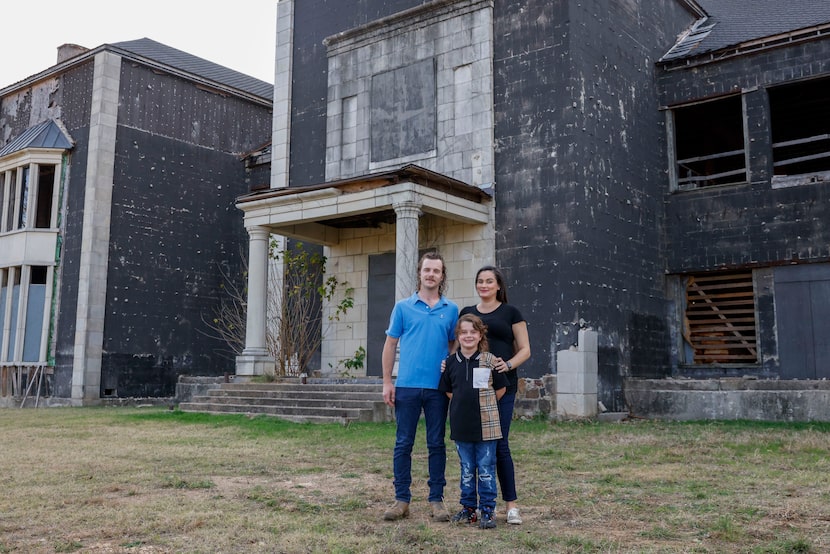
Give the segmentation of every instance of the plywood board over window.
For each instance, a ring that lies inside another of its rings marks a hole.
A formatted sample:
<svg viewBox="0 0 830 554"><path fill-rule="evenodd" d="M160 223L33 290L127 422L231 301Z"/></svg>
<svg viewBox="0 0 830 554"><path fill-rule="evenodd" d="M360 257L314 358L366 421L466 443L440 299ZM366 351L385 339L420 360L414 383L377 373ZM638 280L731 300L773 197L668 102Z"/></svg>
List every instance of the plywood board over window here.
<svg viewBox="0 0 830 554"><path fill-rule="evenodd" d="M686 283L686 300L684 337L689 347L691 359L686 361L695 364L758 364L758 356L754 289L751 271L688 276Z"/></svg>

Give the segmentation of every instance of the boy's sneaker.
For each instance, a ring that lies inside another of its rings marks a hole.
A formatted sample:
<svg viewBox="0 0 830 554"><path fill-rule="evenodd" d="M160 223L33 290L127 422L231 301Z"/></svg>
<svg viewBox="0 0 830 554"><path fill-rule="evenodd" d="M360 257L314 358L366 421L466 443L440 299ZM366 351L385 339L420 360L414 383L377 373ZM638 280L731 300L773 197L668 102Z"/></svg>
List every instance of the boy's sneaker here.
<svg viewBox="0 0 830 554"><path fill-rule="evenodd" d="M451 522L457 524L472 524L477 521L477 517L475 509L469 507L465 507L451 518Z"/></svg>
<svg viewBox="0 0 830 554"><path fill-rule="evenodd" d="M493 512L488 509L481 509L481 516L479 522L479 527L482 529L490 529L496 527L496 523Z"/></svg>

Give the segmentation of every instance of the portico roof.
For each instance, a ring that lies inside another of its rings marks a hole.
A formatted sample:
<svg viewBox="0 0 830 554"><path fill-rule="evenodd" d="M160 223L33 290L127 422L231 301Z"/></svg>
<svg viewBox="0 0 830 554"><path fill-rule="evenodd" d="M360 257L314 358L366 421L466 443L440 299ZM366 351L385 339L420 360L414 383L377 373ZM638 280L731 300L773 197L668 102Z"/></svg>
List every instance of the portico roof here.
<svg viewBox="0 0 830 554"><path fill-rule="evenodd" d="M418 205L423 212L449 219L474 224L486 224L489 220L491 195L485 190L441 174L410 164L393 171L371 174L313 185L259 191L239 197L236 206L244 212L245 227L264 226L277 234L328 245L339 243L339 228L377 228L383 223L394 223L396 219L395 206L407 203Z"/></svg>

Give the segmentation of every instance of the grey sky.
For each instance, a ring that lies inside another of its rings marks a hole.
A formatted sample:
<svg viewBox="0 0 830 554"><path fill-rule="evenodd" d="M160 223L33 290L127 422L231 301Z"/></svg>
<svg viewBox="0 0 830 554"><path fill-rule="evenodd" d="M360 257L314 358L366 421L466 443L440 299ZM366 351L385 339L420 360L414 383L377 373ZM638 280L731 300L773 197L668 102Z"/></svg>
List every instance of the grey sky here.
<svg viewBox="0 0 830 554"><path fill-rule="evenodd" d="M234 3L215 3L191 0L146 0L134 3L93 0L41 0L37 2L4 2L2 35L5 47L0 55L0 89L56 64L58 46L69 43L91 48L105 44L137 39L145 37L269 82L273 82L277 0L244 0Z"/></svg>

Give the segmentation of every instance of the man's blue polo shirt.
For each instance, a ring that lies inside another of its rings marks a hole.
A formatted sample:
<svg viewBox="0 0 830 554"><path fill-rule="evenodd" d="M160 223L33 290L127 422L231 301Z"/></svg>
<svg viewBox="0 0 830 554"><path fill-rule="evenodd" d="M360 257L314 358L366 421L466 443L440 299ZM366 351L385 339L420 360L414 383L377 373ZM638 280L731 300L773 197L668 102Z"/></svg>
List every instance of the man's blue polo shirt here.
<svg viewBox="0 0 830 554"><path fill-rule="evenodd" d="M397 302L391 312L389 327L386 332L388 336L399 339L400 355L396 387L407 387L437 389L440 377L440 363L448 354L448 342L455 339L454 332L459 310L456 304L442 296L433 308L419 298L417 292L410 297Z"/></svg>

